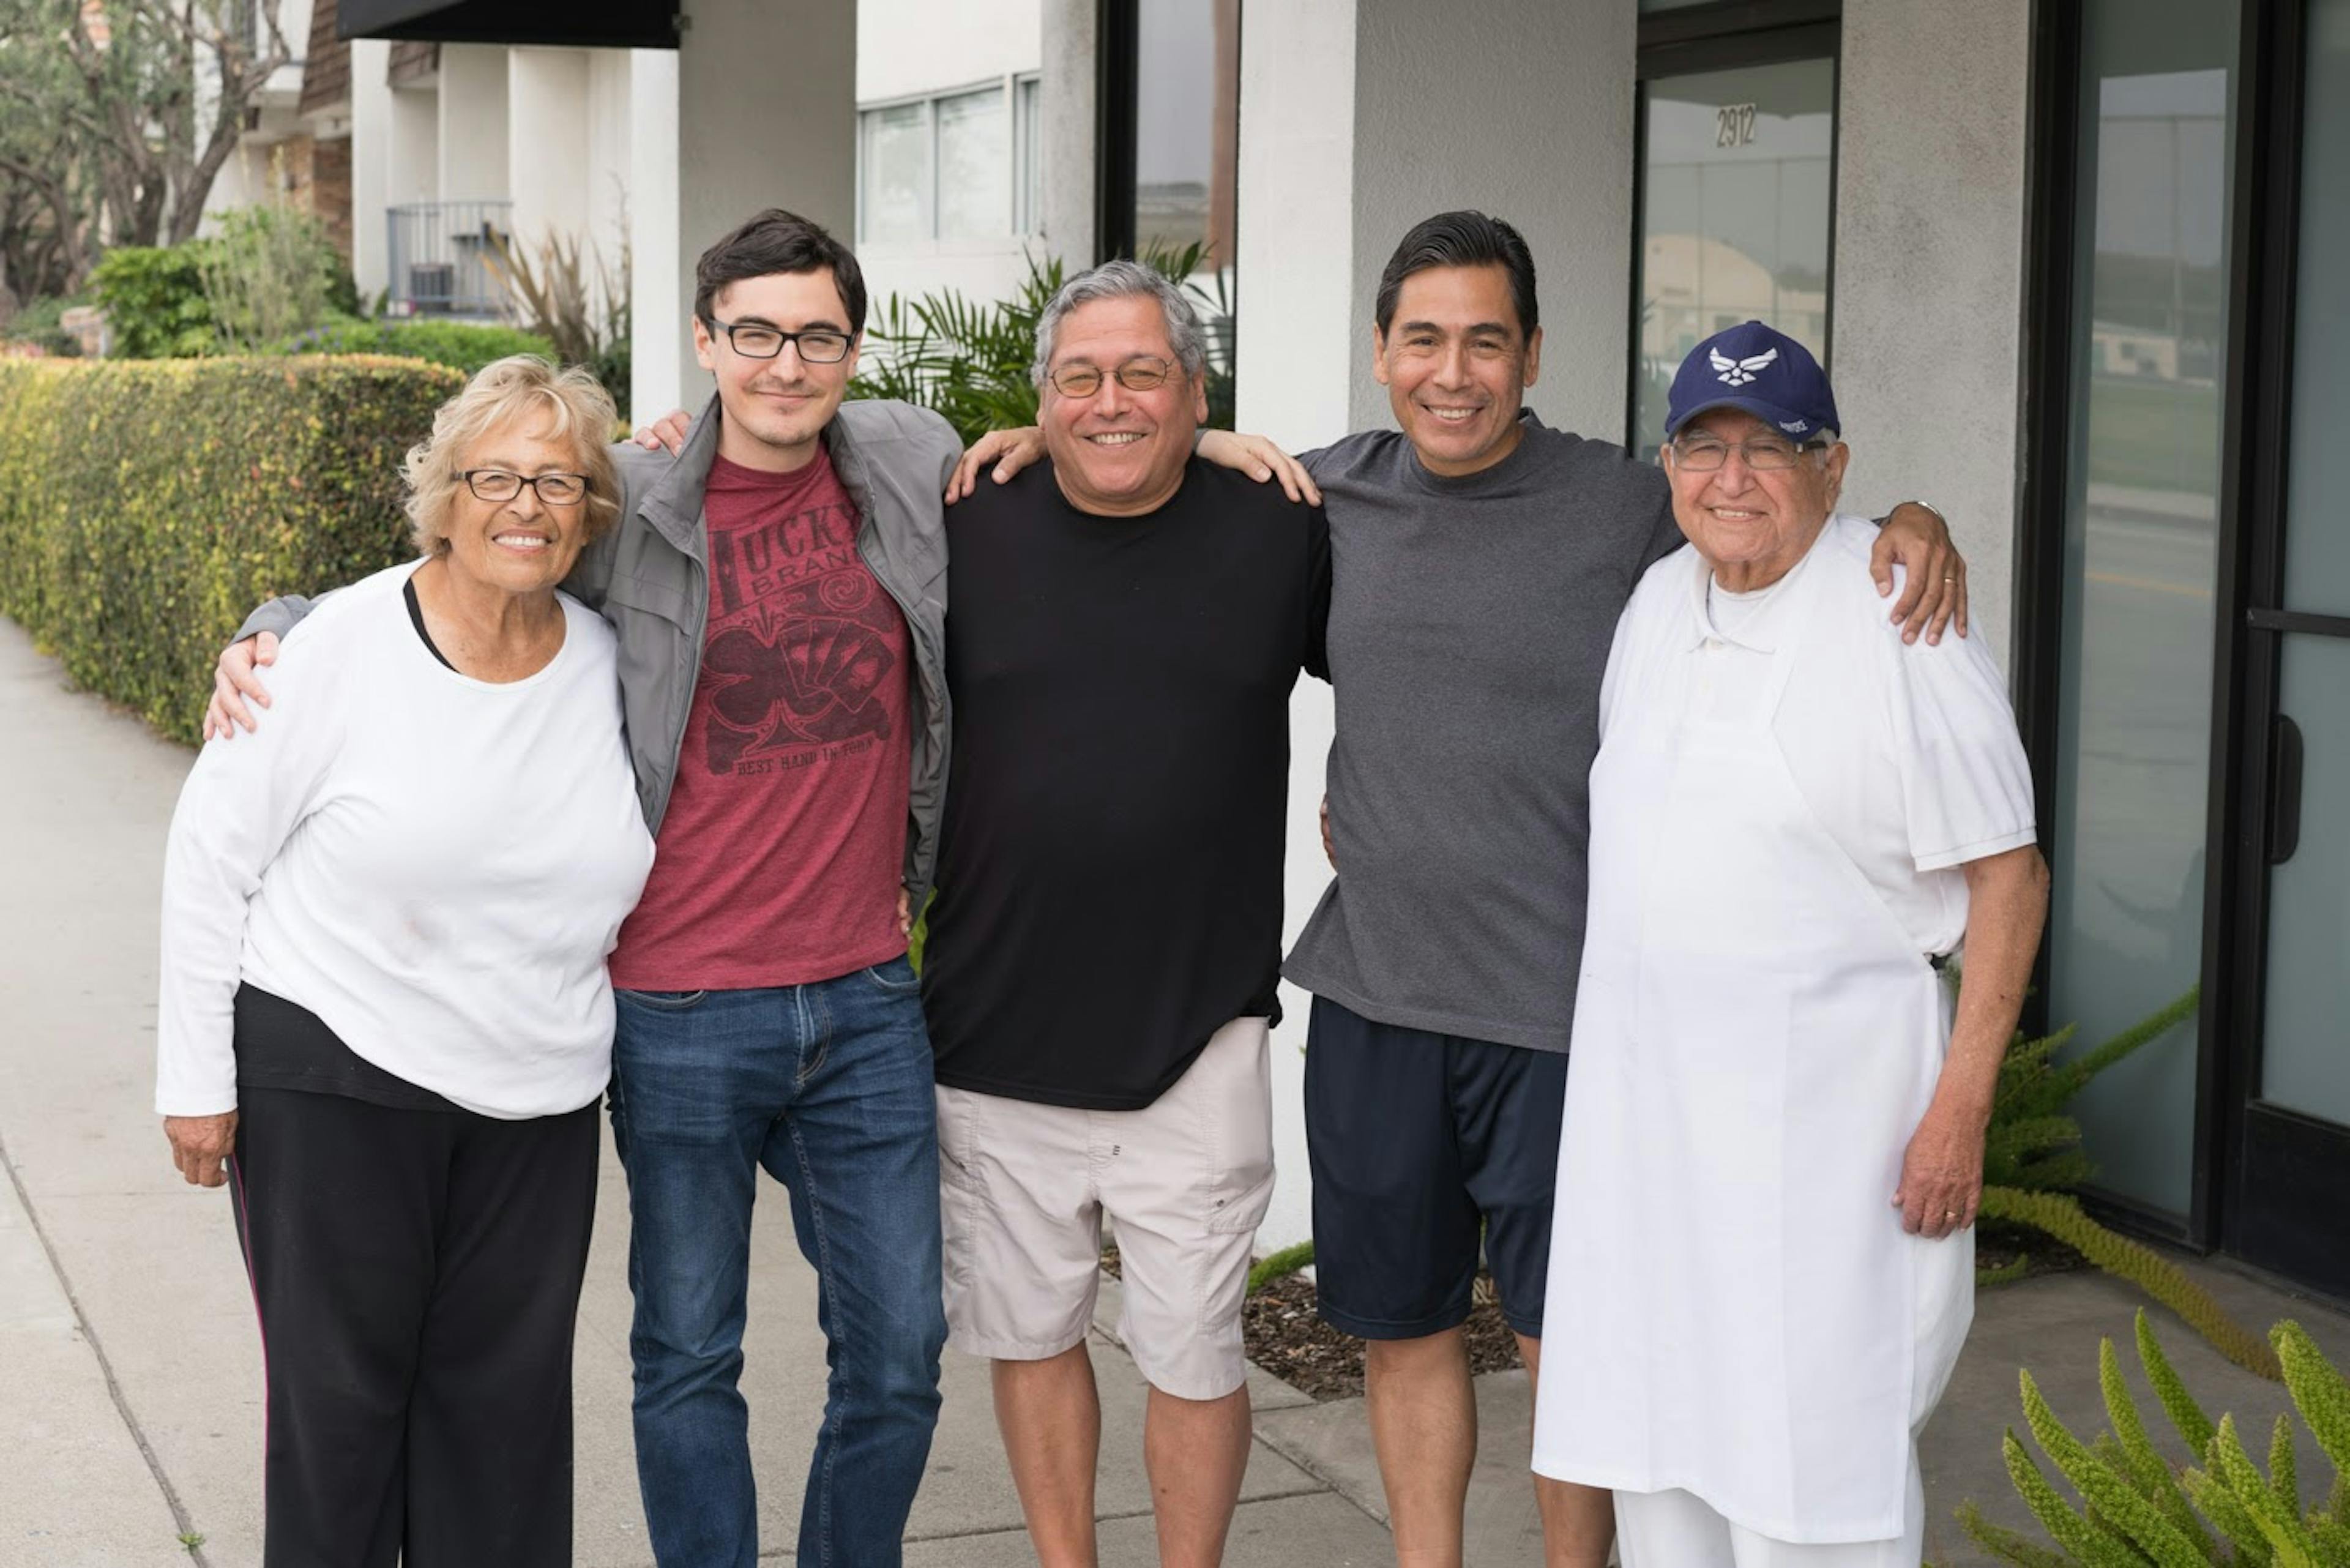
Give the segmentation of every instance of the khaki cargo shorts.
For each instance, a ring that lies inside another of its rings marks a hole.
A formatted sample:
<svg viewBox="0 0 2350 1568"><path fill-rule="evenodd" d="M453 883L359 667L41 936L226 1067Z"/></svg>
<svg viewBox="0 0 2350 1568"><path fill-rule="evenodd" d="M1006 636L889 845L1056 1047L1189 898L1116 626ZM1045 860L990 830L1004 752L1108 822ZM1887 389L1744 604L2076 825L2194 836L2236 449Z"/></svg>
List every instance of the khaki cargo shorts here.
<svg viewBox="0 0 2350 1568"><path fill-rule="evenodd" d="M1267 1021L1248 1016L1220 1028L1185 1075L1155 1103L1139 1111L1107 1112L1037 1104L944 1086L936 1089L941 1154L944 1297L951 1345L967 1353L1003 1360L1045 1360L1080 1343L1091 1324L1097 1283L1102 1216L1110 1216L1120 1252L1124 1306L1117 1331L1150 1386L1184 1399L1216 1399L1243 1386L1245 1370L1241 1316L1253 1237L1268 1208L1274 1184Z"/></svg>

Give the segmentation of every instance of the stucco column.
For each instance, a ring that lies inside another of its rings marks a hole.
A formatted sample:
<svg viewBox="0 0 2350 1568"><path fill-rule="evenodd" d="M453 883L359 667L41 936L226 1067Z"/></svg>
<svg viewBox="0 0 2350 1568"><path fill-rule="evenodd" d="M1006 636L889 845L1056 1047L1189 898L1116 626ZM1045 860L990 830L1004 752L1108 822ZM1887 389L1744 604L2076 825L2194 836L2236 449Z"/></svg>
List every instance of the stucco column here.
<svg viewBox="0 0 2350 1568"><path fill-rule="evenodd" d="M1242 6L1241 111L1235 234L1237 257L1237 423L1299 451L1333 441L1349 427L1348 387L1357 338L1352 272L1355 185L1357 0L1285 0ZM1330 877L1319 846L1317 814L1334 721L1331 692L1324 682L1304 678L1291 701L1292 756L1284 883L1284 948L1295 939ZM1271 1056L1276 1163L1282 1176L1259 1237L1260 1251L1306 1240L1311 1231L1311 1192L1303 1123L1303 1073L1308 997L1284 983L1284 1023L1274 1031Z"/></svg>
<svg viewBox="0 0 2350 1568"><path fill-rule="evenodd" d="M591 128L588 52L585 50L517 47L507 52L508 187L514 195L513 230L522 253L535 266L547 238L585 239Z"/></svg>
<svg viewBox="0 0 2350 1568"><path fill-rule="evenodd" d="M1473 208L1507 219L1526 236L1536 267L1544 345L1541 378L1527 400L1548 423L1596 437L1620 441L1625 424L1638 14L1630 0L1495 0L1474 5L1434 5L1420 0L1358 0L1355 101L1352 297L1366 335L1378 277L1399 239L1412 223L1442 210ZM1386 391L1373 380L1367 349L1353 368L1350 402L1355 425L1388 424Z"/></svg>
<svg viewBox="0 0 2350 1568"><path fill-rule="evenodd" d="M665 228L648 222L650 212L631 214L640 278L655 262L653 248L667 253L659 265L671 286L665 305L654 311L639 287L636 329L639 363L659 345L662 319L671 336L661 350L675 366L679 400L692 408L708 397L713 385L694 361L689 330L694 261L712 243L764 208L784 207L821 223L845 242L853 242L855 219L857 10L855 0L810 0L785 7L764 0L704 0L693 6L677 54L674 104L673 213Z"/></svg>
<svg viewBox="0 0 2350 1568"><path fill-rule="evenodd" d="M508 142L508 52L504 47L447 44L441 46L437 102L438 189L433 198L444 202L502 201L510 195Z"/></svg>
<svg viewBox="0 0 2350 1568"><path fill-rule="evenodd" d="M632 317L631 420L639 425L684 402L683 370L694 370L684 317L689 304L680 304L681 274L690 277L691 257L681 266L679 231L679 57L674 50L636 50L629 53L629 100L631 132L629 168L629 221L632 252L631 313Z"/></svg>
<svg viewBox="0 0 2350 1568"><path fill-rule="evenodd" d="M2017 504L2030 42L2030 0L1983 0L1958 8L1928 0L1848 0L1844 9L1831 372L1855 452L1846 504L1876 515L1903 498L1923 499L1943 511L1968 561L1974 631L2009 670Z"/></svg>
<svg viewBox="0 0 2350 1568"><path fill-rule="evenodd" d="M390 45L380 40L360 39L350 43L352 271L362 302L371 301L388 284L388 237L383 210L391 200L390 178L392 158L394 96L386 82Z"/></svg>
<svg viewBox="0 0 2350 1568"><path fill-rule="evenodd" d="M1059 256L1073 273L1096 262L1098 0L1041 0L1040 147L1043 161L1042 218L1045 253Z"/></svg>

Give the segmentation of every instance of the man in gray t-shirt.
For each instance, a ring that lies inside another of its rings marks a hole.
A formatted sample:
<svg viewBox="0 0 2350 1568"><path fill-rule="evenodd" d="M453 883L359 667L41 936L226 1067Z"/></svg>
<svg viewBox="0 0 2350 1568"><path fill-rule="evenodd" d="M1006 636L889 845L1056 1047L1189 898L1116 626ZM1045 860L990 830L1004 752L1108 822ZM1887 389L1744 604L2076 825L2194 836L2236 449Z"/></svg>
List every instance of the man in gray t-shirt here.
<svg viewBox="0 0 2350 1568"><path fill-rule="evenodd" d="M1587 792L1601 684L1617 620L1644 569L1682 544L1662 471L1613 445L1548 429L1522 406L1541 365L1533 261L1513 227L1478 213L1450 213L1416 225L1388 263L1376 301L1376 369L1401 430L1357 434L1303 459L1328 515L1334 575L1326 645L1336 707L1326 819L1337 874L1284 967L1285 977L1314 993L1305 1088L1319 1306L1326 1320L1367 1340L1367 1399L1399 1560L1458 1564L1477 1429L1463 1336L1482 1248L1530 1374L1537 1374L1567 1047L1585 919ZM1911 587L1894 614L1931 637L1963 603L1962 567L1937 515L1904 506L1880 539L1874 566L1883 585L1899 559ZM1614 1531L1608 1492L1535 1477L1549 1563L1601 1568ZM1208 431L1201 456L1295 483L1296 464L1261 439ZM949 492L963 493L989 458L1011 451L998 479L1027 459L1015 438L975 446Z"/></svg>
<svg viewBox="0 0 2350 1568"><path fill-rule="evenodd" d="M1285 964L1286 979L1379 1023L1549 1053L1567 1049L1585 913L1586 776L1596 747L1599 690L1618 614L1647 566L1682 545L1662 471L1614 445L1553 430L1520 410L1511 448L1489 466L1453 477L1431 471L1399 431L1357 433L1305 459L1330 511L1346 518L1344 578L1334 582L1329 653L1343 677L1328 770L1328 820L1340 877L1331 883Z"/></svg>

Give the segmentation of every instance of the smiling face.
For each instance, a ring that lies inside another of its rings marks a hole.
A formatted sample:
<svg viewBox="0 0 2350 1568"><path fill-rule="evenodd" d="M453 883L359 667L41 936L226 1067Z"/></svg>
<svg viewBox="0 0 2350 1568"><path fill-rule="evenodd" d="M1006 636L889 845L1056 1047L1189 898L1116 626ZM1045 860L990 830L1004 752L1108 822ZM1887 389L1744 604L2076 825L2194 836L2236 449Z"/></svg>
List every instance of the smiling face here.
<svg viewBox="0 0 2350 1568"><path fill-rule="evenodd" d="M1726 459L1718 470L1690 470L1675 462L1674 442L1667 442L1661 452L1670 480L1676 520L1686 535L1731 591L1744 591L1774 583L1804 557L1825 526L1839 493L1850 450L1839 441L1825 452L1798 452L1792 468L1758 470L1749 465L1740 443L1752 440L1786 445L1789 439L1759 417L1735 410L1721 409L1699 413L1683 426L1677 440L1710 435L1728 445Z"/></svg>
<svg viewBox="0 0 2350 1568"><path fill-rule="evenodd" d="M832 364L810 364L801 357L797 342L787 343L775 358L761 359L736 353L723 329L715 332L698 317L693 323L697 359L716 377L723 420L719 452L732 462L771 472L795 471L813 459L821 432L834 415L857 369L859 344L853 340L846 358ZM829 267L809 272L772 274L738 280L719 290L711 301L712 315L723 323L764 325L788 332L823 330L849 335L849 314Z"/></svg>
<svg viewBox="0 0 2350 1568"><path fill-rule="evenodd" d="M1135 296L1091 301L1071 310L1058 324L1049 371L1086 366L1102 373L1099 389L1083 399L1063 395L1048 378L1040 393L1040 420L1063 496L1081 511L1103 516L1138 515L1158 509L1179 489L1200 428L1207 414L1204 385L1178 363L1159 303L1153 297ZM1120 385L1113 372L1136 359L1155 359L1175 368L1157 388L1137 391Z"/></svg>
<svg viewBox="0 0 2350 1568"><path fill-rule="evenodd" d="M461 482L452 498L445 539L445 560L451 574L521 597L550 591L569 573L587 540L589 516L585 498L562 505L547 505L529 484L507 502L484 502ZM584 474L588 467L572 443L538 434L544 422L525 419L486 433L462 453L456 466L461 472L495 468L528 477L549 472Z"/></svg>
<svg viewBox="0 0 2350 1568"><path fill-rule="evenodd" d="M1537 380L1541 329L1527 337L1521 329L1506 268L1496 265L1427 267L1404 278L1388 327L1374 330L1375 378L1388 389L1394 415L1425 468L1436 474L1457 478L1502 462L1517 445L1523 390Z"/></svg>

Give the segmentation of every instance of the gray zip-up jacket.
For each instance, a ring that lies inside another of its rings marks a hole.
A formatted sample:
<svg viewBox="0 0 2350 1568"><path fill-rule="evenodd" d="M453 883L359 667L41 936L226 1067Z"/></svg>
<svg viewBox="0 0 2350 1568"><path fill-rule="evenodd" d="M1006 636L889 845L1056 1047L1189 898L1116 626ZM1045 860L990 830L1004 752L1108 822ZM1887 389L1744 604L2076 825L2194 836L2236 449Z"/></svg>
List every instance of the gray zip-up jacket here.
<svg viewBox="0 0 2350 1568"><path fill-rule="evenodd" d="M687 445L676 458L624 442L613 449L624 492L619 524L583 552L562 588L603 615L619 635L618 664L629 749L647 826L658 836L670 798L701 662L710 605L704 491L721 432L715 397L694 421ZM942 494L962 449L953 429L939 414L894 400L843 402L822 439L859 515L858 553L906 618L915 666L909 830L903 878L919 912L934 877L949 757L951 715L944 668L947 557ZM263 605L237 631L238 639L264 630L284 635L309 610L309 600L289 596Z"/></svg>

